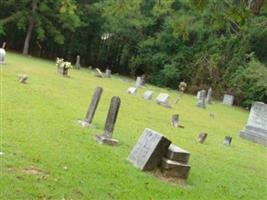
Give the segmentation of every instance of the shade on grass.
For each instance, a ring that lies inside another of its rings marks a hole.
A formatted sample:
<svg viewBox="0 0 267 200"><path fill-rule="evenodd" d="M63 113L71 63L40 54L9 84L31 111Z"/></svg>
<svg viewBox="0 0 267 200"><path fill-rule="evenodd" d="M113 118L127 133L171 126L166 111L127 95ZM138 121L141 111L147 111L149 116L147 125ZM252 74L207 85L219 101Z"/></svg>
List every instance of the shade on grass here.
<svg viewBox="0 0 267 200"><path fill-rule="evenodd" d="M266 159L267 151L263 146L239 138L239 132L246 124L248 112L236 107L227 107L218 102L207 106L206 110L197 108L195 96L184 95L182 99L170 109L159 106L155 102L142 100L142 94L146 89L138 89L137 96L127 95L127 88L135 83L123 77L116 76L111 79L101 79L96 77L88 70L70 70L70 78L64 78L56 74L55 63L48 61L20 56L15 54L9 53L6 59L7 64L1 68L1 144L0 151L5 152L0 157L1 162L0 189L0 199L93 199L231 199L264 199L267 195L267 163ZM153 129L165 135L175 144L191 152L190 163L192 167L187 186L178 186L159 179L148 173L140 172L128 163L126 159L133 146L146 127ZM113 136L120 141L120 146L114 147L100 145L94 141L95 134L102 133L110 101L112 96L121 96L121 106ZM101 86L104 90L93 122L97 128L92 130L80 127L76 121L84 117L93 92L96 86ZM171 97L171 103L175 101L176 95L175 91L170 91L148 85L147 89L154 90L154 97L161 92L168 92ZM186 128L178 129L171 126L171 116L178 113L180 117L180 123ZM208 132L208 137L204 144L197 144L196 139L198 132ZM29 75L28 83L24 85L17 82L17 76L21 72ZM233 136L232 147L223 146L224 135ZM210 113L214 113L214 119L210 117Z"/></svg>

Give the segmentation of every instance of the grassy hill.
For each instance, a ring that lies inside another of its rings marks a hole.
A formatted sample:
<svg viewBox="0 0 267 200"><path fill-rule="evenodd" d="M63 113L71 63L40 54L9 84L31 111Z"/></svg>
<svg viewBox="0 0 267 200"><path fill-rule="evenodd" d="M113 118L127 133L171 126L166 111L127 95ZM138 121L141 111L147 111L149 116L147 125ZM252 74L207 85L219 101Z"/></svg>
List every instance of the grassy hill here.
<svg viewBox="0 0 267 200"><path fill-rule="evenodd" d="M134 82L124 77L115 76L110 79L98 79L90 70L70 70L70 78L64 78L56 74L55 63L39 59L25 57L9 53L6 60L7 64L1 67L1 141L0 151L5 153L1 155L0 200L25 199L74 199L172 199L228 199L267 199L267 162L266 158L267 152L265 147L240 138L239 131L245 126L248 116L248 112L236 107L227 107L218 102L208 106L206 110L197 108L195 96L184 95L181 101L171 109L158 106L154 101L142 100L141 95L145 89L140 89L137 96L128 95L126 91ZM186 186L179 186L135 169L126 159L133 146L146 127L158 131L170 139L175 144L191 152L190 163L192 167ZM116 147L104 146L95 142L95 134L102 132L108 110L110 100L112 96L121 96L121 107L113 136L120 141L120 146ZM88 129L80 127L76 120L84 118L86 112L94 90L95 86L101 86L104 90L94 119L95 129ZM186 127L183 129L176 129L170 126L171 115L180 113L181 124ZM160 92L168 92L171 96L171 102L175 101L177 92L148 85L154 92L154 98ZM209 134L205 144L198 144L195 139L200 131L205 131ZM23 85L17 82L18 73L25 73L29 75L28 84ZM222 144L225 134L233 137L232 147L227 147ZM215 119L209 118L209 113L214 113Z"/></svg>

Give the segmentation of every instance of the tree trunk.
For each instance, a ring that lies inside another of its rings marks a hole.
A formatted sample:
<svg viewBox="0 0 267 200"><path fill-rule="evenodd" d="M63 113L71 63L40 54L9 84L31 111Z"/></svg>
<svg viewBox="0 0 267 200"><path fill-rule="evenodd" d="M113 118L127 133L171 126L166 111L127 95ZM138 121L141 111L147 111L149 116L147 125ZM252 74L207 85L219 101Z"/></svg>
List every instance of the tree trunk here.
<svg viewBox="0 0 267 200"><path fill-rule="evenodd" d="M29 24L26 35L24 43L23 53L24 55L28 55L29 51L29 47L32 34L33 29L35 24L35 17L34 15L37 9L37 0L32 0L32 14L30 18Z"/></svg>

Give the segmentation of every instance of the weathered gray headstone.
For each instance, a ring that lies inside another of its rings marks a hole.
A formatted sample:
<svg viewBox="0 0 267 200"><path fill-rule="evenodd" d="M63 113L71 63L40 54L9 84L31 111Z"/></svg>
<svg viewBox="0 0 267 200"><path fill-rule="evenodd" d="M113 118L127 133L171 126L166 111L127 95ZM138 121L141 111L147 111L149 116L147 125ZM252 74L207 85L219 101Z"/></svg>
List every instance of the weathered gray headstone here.
<svg viewBox="0 0 267 200"><path fill-rule="evenodd" d="M101 95L103 91L103 89L101 87L97 87L95 90L95 91L90 104L88 108L88 110L86 114L86 116L84 120L78 122L84 127L89 127L92 123L93 118L99 102L100 101Z"/></svg>
<svg viewBox="0 0 267 200"><path fill-rule="evenodd" d="M113 131L114 129L118 114L121 102L120 98L115 96L111 98L111 100L109 109L105 124L104 133L101 135L96 135L96 140L101 144L115 145L118 144L118 140L112 138Z"/></svg>
<svg viewBox="0 0 267 200"><path fill-rule="evenodd" d="M80 57L81 56L77 55L75 67L77 68L75 69L80 69L81 65L80 64Z"/></svg>
<svg viewBox="0 0 267 200"><path fill-rule="evenodd" d="M206 102L209 104L213 103L212 102L212 88L209 88L207 93Z"/></svg>
<svg viewBox="0 0 267 200"><path fill-rule="evenodd" d="M172 142L160 134L153 130L146 128L136 144L128 157L128 159L135 167L140 169L143 170L152 170L157 167L160 163L162 158L166 154L171 143Z"/></svg>
<svg viewBox="0 0 267 200"><path fill-rule="evenodd" d="M180 163L166 158L163 158L161 164L161 170L163 175L167 177L172 177L182 179L187 179L190 171L191 166L187 164Z"/></svg>
<svg viewBox="0 0 267 200"><path fill-rule="evenodd" d="M240 132L240 135L241 137L255 142L267 146L267 104L266 104L262 102L254 102L251 108L247 124L244 130Z"/></svg>
<svg viewBox="0 0 267 200"><path fill-rule="evenodd" d="M111 70L110 69L106 69L105 73L105 77L110 78L111 76Z"/></svg>
<svg viewBox="0 0 267 200"><path fill-rule="evenodd" d="M127 91L128 91L129 94L135 95L137 91L137 88L135 87L129 87Z"/></svg>
<svg viewBox="0 0 267 200"><path fill-rule="evenodd" d="M205 90L201 90L199 94L200 94L198 99L197 100L197 107L202 108L206 108L205 102L206 96L206 91Z"/></svg>
<svg viewBox="0 0 267 200"><path fill-rule="evenodd" d="M18 77L18 82L25 84L26 84L27 78L28 80L28 75L24 74L19 74Z"/></svg>
<svg viewBox="0 0 267 200"><path fill-rule="evenodd" d="M200 133L197 139L197 142L200 143L204 143L206 139L208 134L206 133Z"/></svg>
<svg viewBox="0 0 267 200"><path fill-rule="evenodd" d="M172 126L174 126L176 128L180 127L179 126L179 115L178 114L174 114L172 117Z"/></svg>
<svg viewBox="0 0 267 200"><path fill-rule="evenodd" d="M234 96L226 94L225 94L223 98L223 104L225 105L232 106L234 102Z"/></svg>
<svg viewBox="0 0 267 200"><path fill-rule="evenodd" d="M161 166L161 170L164 176L168 177L172 177L182 179L187 179L191 167L188 163L190 155L190 153L175 145L171 144L169 147L167 154L162 159Z"/></svg>
<svg viewBox="0 0 267 200"><path fill-rule="evenodd" d="M167 158L171 160L175 160L174 161L186 164L188 163L190 157L190 153L187 151L173 144L171 144L168 149L168 151L166 155L166 159Z"/></svg>
<svg viewBox="0 0 267 200"><path fill-rule="evenodd" d="M229 146L230 146L232 141L232 137L228 136L225 136L224 141L224 145Z"/></svg>
<svg viewBox="0 0 267 200"><path fill-rule="evenodd" d="M138 87L142 87L142 78L138 76L136 79L136 81L135 86Z"/></svg>
<svg viewBox="0 0 267 200"><path fill-rule="evenodd" d="M145 91L143 95L143 98L147 100L151 100L153 96L153 91L147 90L149 91Z"/></svg>
<svg viewBox="0 0 267 200"><path fill-rule="evenodd" d="M169 95L165 93L161 93L157 96L156 101L156 103L163 106L168 108L172 106L169 105Z"/></svg>

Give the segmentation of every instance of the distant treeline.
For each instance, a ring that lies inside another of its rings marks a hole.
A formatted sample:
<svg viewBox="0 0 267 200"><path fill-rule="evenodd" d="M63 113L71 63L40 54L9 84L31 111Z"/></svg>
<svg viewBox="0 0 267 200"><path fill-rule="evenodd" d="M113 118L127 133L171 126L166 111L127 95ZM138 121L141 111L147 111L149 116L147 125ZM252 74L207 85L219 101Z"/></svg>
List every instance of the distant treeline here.
<svg viewBox="0 0 267 200"><path fill-rule="evenodd" d="M267 103L267 4L265 0L56 0L6 0L0 2L0 42L7 42L7 49L42 57L53 59L57 57L62 57L74 63L77 55L81 55L81 62L84 67L92 66L104 69L108 67L113 72L133 76L145 74L149 83L177 89L180 81L188 82L187 92L194 93L199 89L212 87L216 97L219 97L226 93L234 95L237 104L245 107L250 106L252 101L263 101Z"/></svg>

